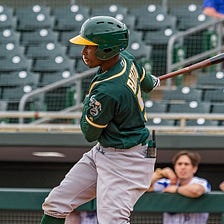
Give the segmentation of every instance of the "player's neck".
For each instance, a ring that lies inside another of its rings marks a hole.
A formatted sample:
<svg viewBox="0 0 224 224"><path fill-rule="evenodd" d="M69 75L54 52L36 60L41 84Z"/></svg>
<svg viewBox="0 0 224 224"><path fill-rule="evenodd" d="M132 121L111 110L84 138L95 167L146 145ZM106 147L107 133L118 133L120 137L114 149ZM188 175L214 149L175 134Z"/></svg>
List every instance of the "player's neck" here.
<svg viewBox="0 0 224 224"><path fill-rule="evenodd" d="M102 74L103 73L109 70L119 61L120 57L121 56L117 55L112 58L108 60L102 61L101 62L101 66L100 64L101 70Z"/></svg>

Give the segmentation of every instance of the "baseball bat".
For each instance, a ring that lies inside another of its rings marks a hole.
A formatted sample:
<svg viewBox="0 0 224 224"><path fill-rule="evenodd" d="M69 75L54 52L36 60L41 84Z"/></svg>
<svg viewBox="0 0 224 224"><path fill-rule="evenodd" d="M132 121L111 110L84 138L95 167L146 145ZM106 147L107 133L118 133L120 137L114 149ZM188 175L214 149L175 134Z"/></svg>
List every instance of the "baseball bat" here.
<svg viewBox="0 0 224 224"><path fill-rule="evenodd" d="M202 61L197 63L183 68L176 71L165 74L158 77L160 80L164 80L167 79L172 78L181 74L188 73L195 70L206 67L216 64L217 64L224 61L224 53L222 53L217 55Z"/></svg>

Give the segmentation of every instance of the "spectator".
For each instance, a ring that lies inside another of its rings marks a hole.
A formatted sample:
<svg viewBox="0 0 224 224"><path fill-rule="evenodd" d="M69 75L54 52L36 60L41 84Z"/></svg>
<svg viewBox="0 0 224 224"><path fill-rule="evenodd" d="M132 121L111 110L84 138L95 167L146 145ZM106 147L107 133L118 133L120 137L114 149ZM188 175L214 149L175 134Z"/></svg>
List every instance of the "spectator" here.
<svg viewBox="0 0 224 224"><path fill-rule="evenodd" d="M149 191L159 191L173 193L177 193L187 197L193 198L197 198L206 193L211 191L211 187L208 181L202 178L194 176L198 169L198 165L200 161L200 156L197 152L181 151L174 155L172 162L173 164L175 173L169 168L160 169L156 169L152 179L152 183L150 187ZM163 224L197 224L206 224L208 217L209 213L163 213Z"/></svg>
<svg viewBox="0 0 224 224"><path fill-rule="evenodd" d="M220 19L224 18L224 1L222 0L204 0L203 3L203 11L205 15L215 18Z"/></svg>
<svg viewBox="0 0 224 224"><path fill-rule="evenodd" d="M222 182L221 182L219 186L221 191L224 191L224 181Z"/></svg>

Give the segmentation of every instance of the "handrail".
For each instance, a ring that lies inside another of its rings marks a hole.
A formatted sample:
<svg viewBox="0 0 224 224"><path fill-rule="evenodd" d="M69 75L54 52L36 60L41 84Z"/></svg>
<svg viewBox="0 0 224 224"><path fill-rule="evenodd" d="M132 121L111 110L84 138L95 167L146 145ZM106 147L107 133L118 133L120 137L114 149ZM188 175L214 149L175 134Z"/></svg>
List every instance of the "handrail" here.
<svg viewBox="0 0 224 224"><path fill-rule="evenodd" d="M195 27L193 27L185 31L182 31L175 34L171 36L168 42L167 51L167 64L166 73L168 73L174 70L192 63L203 59L214 53L220 53L223 49L224 51L224 47L222 43L222 31L221 26L224 21L224 19L212 19L211 21L207 22ZM176 63L172 63L172 54L175 42L177 40L184 37L189 35L195 33L213 26L216 27L214 26L218 25L217 30L216 28L218 35L218 43L217 47L214 48L198 54L188 58ZM167 86L170 86L170 80L167 80Z"/></svg>
<svg viewBox="0 0 224 224"><path fill-rule="evenodd" d="M224 118L223 114L217 113L218 114L196 113L148 113L147 115L148 119L158 118L165 119L180 120L179 124L175 126L164 126L150 125L150 130L154 129L159 132L163 132L187 133L192 132L203 133L218 134L224 135L224 126L190 126L186 125L186 120L192 120L202 118L206 120L219 120L223 122ZM7 124L3 123L0 124L0 131L26 131L35 132L39 131L46 132L52 131L69 132L81 132L79 124L75 124L64 122L66 123L52 124L47 123L43 124L36 123L22 124L11 123ZM80 119L81 115L81 112L34 112L28 111L30 112L24 112L8 111L6 112L0 112L0 119L9 118L22 118L48 119Z"/></svg>
<svg viewBox="0 0 224 224"><path fill-rule="evenodd" d="M94 68L89 70L88 70L81 73L77 73L70 77L66 79L60 80L58 81L47 85L34 90L29 93L24 94L20 100L19 105L19 110L20 112L24 111L25 105L28 100L30 98L43 93L57 88L63 86L67 84L71 84L77 82L81 82L79 81L83 78L85 78L93 74L97 71L98 68ZM81 96L79 95L77 97L77 104L80 104L81 102ZM20 122L21 123L23 123L23 119L21 117ZM80 90L76 93L79 94L80 94Z"/></svg>

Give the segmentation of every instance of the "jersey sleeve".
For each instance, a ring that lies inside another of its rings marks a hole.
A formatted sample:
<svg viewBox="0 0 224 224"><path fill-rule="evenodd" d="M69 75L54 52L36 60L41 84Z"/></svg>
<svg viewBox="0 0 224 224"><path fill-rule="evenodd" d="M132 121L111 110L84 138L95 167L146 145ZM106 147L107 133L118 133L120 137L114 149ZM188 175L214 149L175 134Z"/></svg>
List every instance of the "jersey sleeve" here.
<svg viewBox="0 0 224 224"><path fill-rule="evenodd" d="M160 179L153 184L153 187L154 191L159 192L163 191L163 189L165 189L169 184L170 186L170 180L165 178L161 178L163 179Z"/></svg>
<svg viewBox="0 0 224 224"><path fill-rule="evenodd" d="M82 115L80 123L81 129L87 141L93 141L98 140L104 128L106 128L108 124L113 117L115 105L113 98L101 92L93 91L93 92L90 96L86 96L84 103Z"/></svg>
<svg viewBox="0 0 224 224"><path fill-rule="evenodd" d="M205 189L205 193L207 193L211 191L211 186L209 182L205 179L197 177L194 177L191 181L190 183L193 184L193 183L196 184L200 184Z"/></svg>

